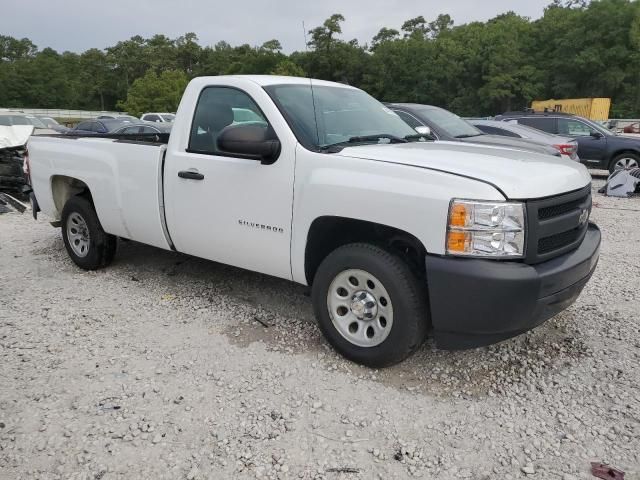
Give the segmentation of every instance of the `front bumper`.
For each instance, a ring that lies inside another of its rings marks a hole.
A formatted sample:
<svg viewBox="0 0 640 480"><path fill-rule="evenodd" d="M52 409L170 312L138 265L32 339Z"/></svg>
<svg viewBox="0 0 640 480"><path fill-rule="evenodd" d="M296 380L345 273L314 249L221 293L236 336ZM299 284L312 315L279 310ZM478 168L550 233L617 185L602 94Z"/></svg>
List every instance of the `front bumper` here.
<svg viewBox="0 0 640 480"><path fill-rule="evenodd" d="M542 263L531 265L517 262L447 257L426 255L426 267L432 323L437 347L445 349L465 349L489 345L512 337L532 329L571 305L577 298L594 271L598 261L601 236L598 226L590 223L584 239L577 249Z"/></svg>

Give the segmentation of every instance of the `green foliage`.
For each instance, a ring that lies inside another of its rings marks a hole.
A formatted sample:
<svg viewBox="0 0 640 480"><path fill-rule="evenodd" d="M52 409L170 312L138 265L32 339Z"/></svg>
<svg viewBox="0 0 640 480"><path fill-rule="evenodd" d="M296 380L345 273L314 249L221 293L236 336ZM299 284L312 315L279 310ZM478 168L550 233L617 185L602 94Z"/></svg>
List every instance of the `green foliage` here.
<svg viewBox="0 0 640 480"><path fill-rule="evenodd" d="M278 63L274 69L269 74L286 76L303 77L305 76L305 72L302 68L292 61L288 59L285 59Z"/></svg>
<svg viewBox="0 0 640 480"><path fill-rule="evenodd" d="M158 74L153 69L149 69L144 76L134 81L124 102L118 102L117 107L122 109L135 116L140 116L142 113L151 111L164 112L174 112L177 108L183 92L188 82L187 76L184 72L177 70L165 70Z"/></svg>
<svg viewBox="0 0 640 480"><path fill-rule="evenodd" d="M627 0L551 0L543 16L535 21L508 12L487 21L455 25L450 15L420 16L405 21L399 29L382 27L367 46L342 38L343 15L335 14L308 32L308 51L284 54L278 39L269 40L258 46L244 45L232 46L225 42L201 47L194 32L173 39L161 34L147 39L137 35L104 50L92 49L80 54L38 48L29 40L0 35L0 107L43 107L101 109L124 108L132 113L148 110L173 110L187 80L196 76L234 74L274 74L310 77L344 82L363 88L381 100L428 103L448 108L462 115L488 115L527 106L535 99L603 96L613 98L612 116L640 117L640 2Z"/></svg>

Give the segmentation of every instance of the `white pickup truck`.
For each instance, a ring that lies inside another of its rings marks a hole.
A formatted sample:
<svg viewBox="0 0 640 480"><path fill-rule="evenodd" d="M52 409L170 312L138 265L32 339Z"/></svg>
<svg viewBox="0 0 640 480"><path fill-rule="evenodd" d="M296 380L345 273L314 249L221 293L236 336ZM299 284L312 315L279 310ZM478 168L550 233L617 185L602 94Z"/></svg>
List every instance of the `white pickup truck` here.
<svg viewBox="0 0 640 480"><path fill-rule="evenodd" d="M594 271L599 256L600 232L590 221L592 179L583 165L554 157L508 149L467 144L425 141L393 112L359 89L340 84L299 78L268 76L222 76L195 78L184 92L168 142L154 136L154 143L135 138L39 137L30 139L28 171L34 192L33 202L59 225L71 259L84 270L104 267L113 260L119 237L216 261L309 285L319 326L330 343L344 356L369 366L386 366L402 360L419 347L430 331L440 348L469 348L497 342L529 330L573 303Z"/></svg>

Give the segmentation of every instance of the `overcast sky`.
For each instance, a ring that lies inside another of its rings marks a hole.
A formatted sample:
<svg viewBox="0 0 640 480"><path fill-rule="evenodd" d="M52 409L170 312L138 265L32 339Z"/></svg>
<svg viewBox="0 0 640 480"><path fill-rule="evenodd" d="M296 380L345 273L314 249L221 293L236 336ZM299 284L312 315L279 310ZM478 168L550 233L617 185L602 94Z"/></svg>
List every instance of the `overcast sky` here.
<svg viewBox="0 0 640 480"><path fill-rule="evenodd" d="M303 20L307 30L319 25L333 13L342 13L347 20L343 25L343 39L357 38L361 43L369 42L382 26L399 29L404 20L422 15L430 22L440 13L449 13L457 24L478 20L482 21L510 10L524 16L539 18L551 0L327 0L318 1L292 0L235 0L228 1L202 0L0 0L0 34L29 38L40 48L51 47L59 51L69 50L79 52L95 47L104 48L137 34L148 37L159 32L173 38L187 32L196 32L202 45L212 45L223 39L233 45L244 43L259 45L272 38L280 39L286 53L304 49Z"/></svg>

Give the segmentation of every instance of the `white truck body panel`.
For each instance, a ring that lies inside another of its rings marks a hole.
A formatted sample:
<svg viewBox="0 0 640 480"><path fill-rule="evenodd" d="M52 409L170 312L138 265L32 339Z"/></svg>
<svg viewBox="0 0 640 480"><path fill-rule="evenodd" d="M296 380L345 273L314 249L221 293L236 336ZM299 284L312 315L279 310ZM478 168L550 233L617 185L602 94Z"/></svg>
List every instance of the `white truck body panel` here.
<svg viewBox="0 0 640 480"><path fill-rule="evenodd" d="M503 201L505 196L489 184L439 171L345 156L340 154L330 155L310 152L299 145L297 152L292 244L291 243L293 280L305 284L304 258L309 229L314 220L326 216L355 218L396 228L410 233L420 240L428 252L443 255L449 203L452 197L485 199Z"/></svg>
<svg viewBox="0 0 640 480"><path fill-rule="evenodd" d="M31 179L41 210L55 220L59 220L63 206L56 203L52 190L53 181L60 175L80 180L90 188L95 207L104 230L109 233L165 249L171 248L163 231L161 211L162 199L161 182L161 160L166 147L122 142L97 138L66 139L49 137L33 137L28 145L32 164Z"/></svg>

